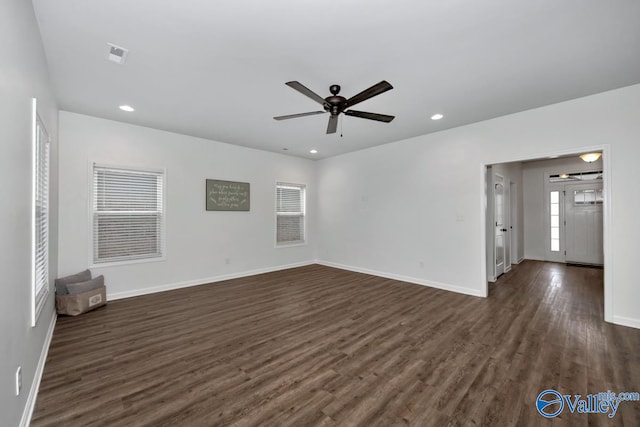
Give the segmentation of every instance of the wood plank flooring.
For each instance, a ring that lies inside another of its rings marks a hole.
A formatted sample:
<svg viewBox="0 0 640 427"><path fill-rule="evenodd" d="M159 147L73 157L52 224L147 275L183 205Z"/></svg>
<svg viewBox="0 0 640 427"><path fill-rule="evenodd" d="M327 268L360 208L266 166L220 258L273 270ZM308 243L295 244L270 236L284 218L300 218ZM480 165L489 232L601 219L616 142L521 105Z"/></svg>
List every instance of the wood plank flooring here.
<svg viewBox="0 0 640 427"><path fill-rule="evenodd" d="M316 265L111 302L105 308L74 318L60 316L54 333L31 426L306 426L483 425L492 426L559 425L640 425L640 402L623 402L613 421L600 414L571 414L566 410L554 420L544 419L535 409L536 396L549 387L567 394L585 394L606 391L640 391L640 331L603 322L603 270L526 260L490 286L490 298L477 298L402 282Z"/></svg>

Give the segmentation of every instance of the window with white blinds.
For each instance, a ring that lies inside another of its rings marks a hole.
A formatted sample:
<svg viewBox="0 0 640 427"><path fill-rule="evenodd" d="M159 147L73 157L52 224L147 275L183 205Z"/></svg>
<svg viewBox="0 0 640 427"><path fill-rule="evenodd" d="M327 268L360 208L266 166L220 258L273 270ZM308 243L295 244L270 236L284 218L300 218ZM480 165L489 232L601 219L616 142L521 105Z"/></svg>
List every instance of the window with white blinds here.
<svg viewBox="0 0 640 427"><path fill-rule="evenodd" d="M32 257L32 326L35 326L38 318L46 300L49 290L49 195L49 137L37 113L35 98L33 104L33 170L34 174L33 180L32 241L33 252Z"/></svg>
<svg viewBox="0 0 640 427"><path fill-rule="evenodd" d="M305 186L296 184L276 183L276 244L281 245L305 243Z"/></svg>
<svg viewBox="0 0 640 427"><path fill-rule="evenodd" d="M93 172L93 264L160 258L164 256L164 188L164 172L129 169L94 165Z"/></svg>

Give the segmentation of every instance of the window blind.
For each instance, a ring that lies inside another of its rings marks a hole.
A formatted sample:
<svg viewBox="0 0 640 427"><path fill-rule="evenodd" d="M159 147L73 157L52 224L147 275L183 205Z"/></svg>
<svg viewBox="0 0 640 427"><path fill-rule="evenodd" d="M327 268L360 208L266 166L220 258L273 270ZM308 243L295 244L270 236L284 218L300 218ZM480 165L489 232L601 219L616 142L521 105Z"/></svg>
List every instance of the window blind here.
<svg viewBox="0 0 640 427"><path fill-rule="evenodd" d="M32 326L35 326L37 319L46 299L49 289L49 253L48 249L49 243L49 137L34 108L35 125L34 132L34 193L33 216L33 306Z"/></svg>
<svg viewBox="0 0 640 427"><path fill-rule="evenodd" d="M305 185L278 183L276 185L276 217L277 221L276 230L276 244L282 244L301 243L305 241Z"/></svg>
<svg viewBox="0 0 640 427"><path fill-rule="evenodd" d="M164 177L162 172L147 171L98 166L94 164L93 181L93 253L94 263L102 263L163 257L164 244L163 185Z"/></svg>

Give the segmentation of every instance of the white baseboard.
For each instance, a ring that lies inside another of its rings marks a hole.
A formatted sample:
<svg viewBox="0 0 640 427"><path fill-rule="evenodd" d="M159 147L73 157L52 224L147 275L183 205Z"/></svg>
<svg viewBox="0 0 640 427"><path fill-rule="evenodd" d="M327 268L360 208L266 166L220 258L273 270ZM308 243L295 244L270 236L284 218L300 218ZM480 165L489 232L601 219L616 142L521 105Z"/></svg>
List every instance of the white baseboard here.
<svg viewBox="0 0 640 427"><path fill-rule="evenodd" d="M107 300L109 301L126 298L161 292L183 288L228 280L288 269L315 264L316 260L309 260L309 261L277 266L263 268L217 276L161 285L127 291L111 293L107 293Z"/></svg>
<svg viewBox="0 0 640 427"><path fill-rule="evenodd" d="M445 290L478 297L486 297L481 290L476 290L454 285L446 284L433 281L429 281L417 278L367 269L363 268L350 266L322 260L317 260L316 263L322 265L350 271L352 271L377 276L397 280L434 288Z"/></svg>
<svg viewBox="0 0 640 427"><path fill-rule="evenodd" d="M525 258L523 257L518 258L517 260L512 262L512 264L519 264L524 261Z"/></svg>
<svg viewBox="0 0 640 427"><path fill-rule="evenodd" d="M26 403L20 423L20 427L28 427L31 421L40 385L50 345L53 335L57 318L57 314L54 310L46 336L38 363L36 369L33 380Z"/></svg>
<svg viewBox="0 0 640 427"><path fill-rule="evenodd" d="M547 260L543 259L545 258L537 257L532 257L528 256L524 258L521 260L528 259L526 260L539 261L546 262Z"/></svg>
<svg viewBox="0 0 640 427"><path fill-rule="evenodd" d="M612 323L619 325L635 328L640 329L640 319L631 318L620 316L618 316L614 315L612 319Z"/></svg>

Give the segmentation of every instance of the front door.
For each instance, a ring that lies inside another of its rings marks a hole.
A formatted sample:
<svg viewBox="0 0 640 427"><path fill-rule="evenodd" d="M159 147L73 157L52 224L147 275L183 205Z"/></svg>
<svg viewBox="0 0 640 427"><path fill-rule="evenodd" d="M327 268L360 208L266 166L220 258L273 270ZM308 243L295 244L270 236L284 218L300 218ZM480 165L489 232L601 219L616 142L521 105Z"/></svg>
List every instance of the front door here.
<svg viewBox="0 0 640 427"><path fill-rule="evenodd" d="M501 176L496 174L494 177L494 201L495 207L494 212L495 234L495 277L497 277L504 273L505 267L505 234L507 230L505 224L504 182L504 178Z"/></svg>
<svg viewBox="0 0 640 427"><path fill-rule="evenodd" d="M574 184L565 186L565 238L566 262L574 263L603 265L604 261L603 250L603 200L602 183L590 183L588 184Z"/></svg>

